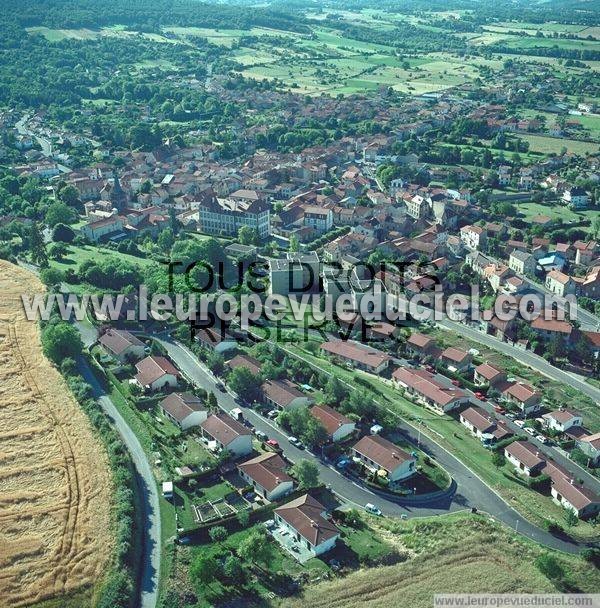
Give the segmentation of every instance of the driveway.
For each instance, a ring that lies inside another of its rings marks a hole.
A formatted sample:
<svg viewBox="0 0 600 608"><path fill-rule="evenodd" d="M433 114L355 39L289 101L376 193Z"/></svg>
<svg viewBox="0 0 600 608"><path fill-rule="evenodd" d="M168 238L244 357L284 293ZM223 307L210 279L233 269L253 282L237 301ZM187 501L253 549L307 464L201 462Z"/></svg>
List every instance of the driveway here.
<svg viewBox="0 0 600 608"><path fill-rule="evenodd" d="M251 409L244 408L244 416L259 430L278 441L287 458L293 462L303 459L312 460L318 467L321 481L345 502L362 509L367 502L376 503L385 515L393 517L438 515L473 508L485 512L525 536L549 547L571 553L578 553L581 547L577 543L554 536L530 523L505 502L498 494L443 447L427 437L420 435L420 447L444 467L458 485L454 495L429 502L413 504L400 504L376 494L366 487L346 477L318 456L306 450L300 450L288 442L285 433L272 422ZM239 406L231 393L217 389L218 381L187 347L170 338L159 340L177 366L192 383L215 394L220 408L227 413ZM418 430L399 418L398 429L406 439L417 445Z"/></svg>

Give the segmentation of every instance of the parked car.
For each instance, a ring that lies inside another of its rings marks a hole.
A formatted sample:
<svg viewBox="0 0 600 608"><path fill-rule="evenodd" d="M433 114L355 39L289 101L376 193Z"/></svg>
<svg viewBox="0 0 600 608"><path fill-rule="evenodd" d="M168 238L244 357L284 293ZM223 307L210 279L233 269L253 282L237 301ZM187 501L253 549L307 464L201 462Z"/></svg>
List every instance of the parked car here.
<svg viewBox="0 0 600 608"><path fill-rule="evenodd" d="M548 443L548 439L544 436L540 434L538 434L537 436L536 434L536 439L542 443L542 444L546 444Z"/></svg>
<svg viewBox="0 0 600 608"><path fill-rule="evenodd" d="M514 424L520 428L524 428L523 427L525 423L523 420L515 420Z"/></svg>
<svg viewBox="0 0 600 608"><path fill-rule="evenodd" d="M536 436L535 435L536 432L534 428L530 427L525 427L524 430L527 433L532 436Z"/></svg>
<svg viewBox="0 0 600 608"><path fill-rule="evenodd" d="M494 411L500 414L505 414L506 410L502 406L498 405L494 405Z"/></svg>
<svg viewBox="0 0 600 608"><path fill-rule="evenodd" d="M336 464L336 468L340 469L344 469L350 464L350 460L347 458L343 457L341 458L340 458Z"/></svg>
<svg viewBox="0 0 600 608"><path fill-rule="evenodd" d="M287 438L290 443L300 449L304 449L304 446L300 440L294 436L290 436Z"/></svg>
<svg viewBox="0 0 600 608"><path fill-rule="evenodd" d="M276 409L272 409L274 410L270 410L267 414L267 417L270 419L275 419L279 415L279 411Z"/></svg>
<svg viewBox="0 0 600 608"><path fill-rule="evenodd" d="M244 418L242 410L238 408L235 408L230 411L230 416L234 418L236 420L241 422L245 419Z"/></svg>
<svg viewBox="0 0 600 608"><path fill-rule="evenodd" d="M264 443L267 445L272 448L276 450L280 450L280 447L278 441L273 439L269 439Z"/></svg>
<svg viewBox="0 0 600 608"><path fill-rule="evenodd" d="M261 431L257 430L255 430L255 435L257 438L258 439L263 442L267 442L268 441L268 437L267 434Z"/></svg>
<svg viewBox="0 0 600 608"><path fill-rule="evenodd" d="M506 418L510 419L511 420L515 420L516 417L514 413L510 412L506 412L505 414Z"/></svg>
<svg viewBox="0 0 600 608"><path fill-rule="evenodd" d="M482 401L486 401L487 399L485 395L482 392L478 391L474 393L476 398Z"/></svg>
<svg viewBox="0 0 600 608"><path fill-rule="evenodd" d="M452 380L451 381L452 385L453 385L457 387L461 386L460 385L460 382L458 380L454 379Z"/></svg>
<svg viewBox="0 0 600 608"><path fill-rule="evenodd" d="M219 381L216 385L216 388L222 392L226 392L226 388L224 384L220 382Z"/></svg>
<svg viewBox="0 0 600 608"><path fill-rule="evenodd" d="M371 503L367 503L365 506L365 510L370 513L374 515L381 516L382 514L381 510L375 505Z"/></svg>

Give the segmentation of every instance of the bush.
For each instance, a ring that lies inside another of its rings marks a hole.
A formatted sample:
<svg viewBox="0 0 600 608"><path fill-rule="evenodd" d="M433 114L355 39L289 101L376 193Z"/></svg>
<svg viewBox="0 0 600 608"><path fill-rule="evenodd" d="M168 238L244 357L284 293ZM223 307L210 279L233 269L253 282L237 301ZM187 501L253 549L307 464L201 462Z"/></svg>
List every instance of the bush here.
<svg viewBox="0 0 600 608"><path fill-rule="evenodd" d="M600 566L600 549L596 548L589 548L581 551L581 557L586 561L592 564L598 569Z"/></svg>

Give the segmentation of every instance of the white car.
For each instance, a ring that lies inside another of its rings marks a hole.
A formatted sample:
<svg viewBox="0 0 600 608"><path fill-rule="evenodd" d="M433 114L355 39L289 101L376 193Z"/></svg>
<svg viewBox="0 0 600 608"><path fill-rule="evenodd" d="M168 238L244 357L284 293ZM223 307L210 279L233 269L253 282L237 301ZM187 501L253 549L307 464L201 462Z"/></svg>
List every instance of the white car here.
<svg viewBox="0 0 600 608"><path fill-rule="evenodd" d="M523 420L515 420L514 424L520 428L524 428L523 427L525 423Z"/></svg>
<svg viewBox="0 0 600 608"><path fill-rule="evenodd" d="M535 430L535 429L531 427L528 427L524 428L524 431L529 434L529 435L534 436L536 431Z"/></svg>
<svg viewBox="0 0 600 608"><path fill-rule="evenodd" d="M365 510L370 513L374 515L381 516L382 514L381 510L373 504L368 502L365 506Z"/></svg>
<svg viewBox="0 0 600 608"><path fill-rule="evenodd" d="M279 414L279 410L273 409L275 410L272 410L267 413L267 417L271 419L276 419Z"/></svg>
<svg viewBox="0 0 600 608"><path fill-rule="evenodd" d="M299 439L294 436L290 436L287 438L290 443L300 449L302 449L304 447L302 443Z"/></svg>
<svg viewBox="0 0 600 608"><path fill-rule="evenodd" d="M511 412L507 412L505 415L505 417L511 420L514 420L515 418L515 414Z"/></svg>
<svg viewBox="0 0 600 608"><path fill-rule="evenodd" d="M536 434L536 439L542 443L543 444L544 444L548 443L548 439L544 436L540 434L538 434L537 436Z"/></svg>

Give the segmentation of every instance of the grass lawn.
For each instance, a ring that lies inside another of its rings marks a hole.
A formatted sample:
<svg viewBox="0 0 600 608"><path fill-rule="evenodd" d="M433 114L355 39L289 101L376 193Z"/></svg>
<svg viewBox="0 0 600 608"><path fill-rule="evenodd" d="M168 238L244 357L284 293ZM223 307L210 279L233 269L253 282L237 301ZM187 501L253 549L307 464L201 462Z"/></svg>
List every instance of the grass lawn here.
<svg viewBox="0 0 600 608"><path fill-rule="evenodd" d="M559 219L563 222L567 223L572 222L576 223L586 218L585 217L571 210L569 207L559 203L558 202L551 205L547 205L531 202L533 203L518 203L516 206L519 212L523 214L526 221L530 221L534 217L540 215L545 215L553 219Z"/></svg>
<svg viewBox="0 0 600 608"><path fill-rule="evenodd" d="M600 148L599 143L594 143L562 138L558 138L540 135L527 135L519 134L518 137L528 142L530 152L538 152L546 154L559 154L564 147L568 152L581 155L597 153Z"/></svg>
<svg viewBox="0 0 600 608"><path fill-rule="evenodd" d="M80 245L67 245L67 255L60 260L50 260L51 267L66 271L69 269L76 270L78 265L83 262L89 260L97 261L102 258L108 256L118 257L119 259L128 261L139 266L145 266L151 264L152 260L118 252L102 247L91 245Z"/></svg>
<svg viewBox="0 0 600 608"><path fill-rule="evenodd" d="M381 519L378 527L387 542L394 544L405 557L405 561L376 569L367 569L309 587L300 598L280 600L279 606L287 608L353 608L367 604L374 607L407 606L418 608L431 608L434 593L554 593L560 590L557 582L549 579L536 566L536 559L547 552L534 543L523 540L505 528L481 516L462 514L404 521ZM578 557L555 552L551 552L564 579L575 592L594 592L600 584L600 572Z"/></svg>

